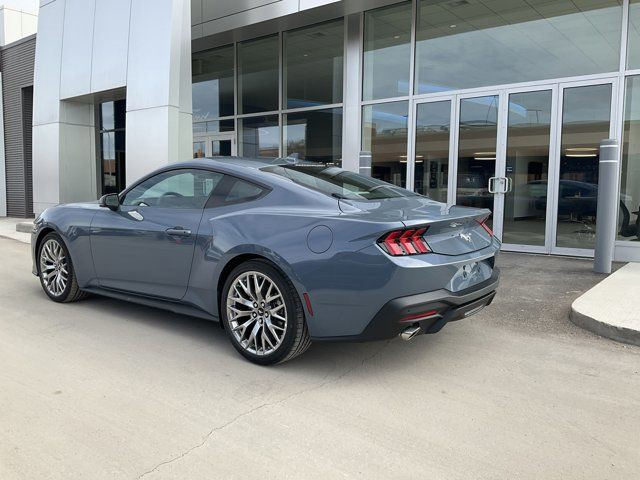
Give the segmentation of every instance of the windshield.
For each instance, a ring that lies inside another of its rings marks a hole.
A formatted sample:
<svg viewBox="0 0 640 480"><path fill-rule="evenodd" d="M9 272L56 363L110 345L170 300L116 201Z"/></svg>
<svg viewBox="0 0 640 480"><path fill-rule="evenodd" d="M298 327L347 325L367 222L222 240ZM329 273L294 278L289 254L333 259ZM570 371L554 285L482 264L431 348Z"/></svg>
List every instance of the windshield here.
<svg viewBox="0 0 640 480"><path fill-rule="evenodd" d="M337 198L356 200L371 200L419 196L417 194L386 182L335 167L316 164L282 165L262 167L262 171L278 175L289 179L298 184L306 187Z"/></svg>

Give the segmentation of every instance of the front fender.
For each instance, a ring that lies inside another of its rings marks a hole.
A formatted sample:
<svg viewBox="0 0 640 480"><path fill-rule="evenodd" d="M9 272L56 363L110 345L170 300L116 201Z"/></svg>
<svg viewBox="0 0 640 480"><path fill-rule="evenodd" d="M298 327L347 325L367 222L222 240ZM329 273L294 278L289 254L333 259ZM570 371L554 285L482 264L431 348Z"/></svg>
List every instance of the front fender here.
<svg viewBox="0 0 640 480"><path fill-rule="evenodd" d="M31 239L31 247L33 264L32 271L37 276L37 248L42 237L52 230L60 236L71 256L78 284L82 288L88 286L95 278L95 272L90 245L90 224L94 213L78 208L60 206L45 210L35 221Z"/></svg>

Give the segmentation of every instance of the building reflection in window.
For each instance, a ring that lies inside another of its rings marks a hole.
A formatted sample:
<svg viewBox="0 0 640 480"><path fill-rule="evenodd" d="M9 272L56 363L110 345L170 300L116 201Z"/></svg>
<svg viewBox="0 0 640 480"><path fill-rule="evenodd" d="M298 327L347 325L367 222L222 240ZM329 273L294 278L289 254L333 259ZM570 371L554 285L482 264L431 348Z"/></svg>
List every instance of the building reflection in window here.
<svg viewBox="0 0 640 480"><path fill-rule="evenodd" d="M372 159L372 177L406 188L407 156L407 131L408 101L386 103L363 106L362 123L362 151L371 151Z"/></svg>
<svg viewBox="0 0 640 480"><path fill-rule="evenodd" d="M595 248L595 238L598 188L599 146L601 141L609 137L611 109L611 84L568 88L564 90L559 188L558 195L556 246L561 247L591 249Z"/></svg>
<svg viewBox="0 0 640 480"><path fill-rule="evenodd" d="M341 166L342 136L342 108L292 113L285 115L285 126L284 135L285 155L297 154L299 158L304 160L321 162L334 165Z"/></svg>
<svg viewBox="0 0 640 480"><path fill-rule="evenodd" d="M120 100L106 102L99 104L99 126L101 182L101 194L118 193L124 189L126 184L125 177L125 133L126 111L126 100Z"/></svg>
<svg viewBox="0 0 640 480"><path fill-rule="evenodd" d="M640 241L640 76L627 77L622 159L621 174L621 193L620 212L618 220L618 240Z"/></svg>

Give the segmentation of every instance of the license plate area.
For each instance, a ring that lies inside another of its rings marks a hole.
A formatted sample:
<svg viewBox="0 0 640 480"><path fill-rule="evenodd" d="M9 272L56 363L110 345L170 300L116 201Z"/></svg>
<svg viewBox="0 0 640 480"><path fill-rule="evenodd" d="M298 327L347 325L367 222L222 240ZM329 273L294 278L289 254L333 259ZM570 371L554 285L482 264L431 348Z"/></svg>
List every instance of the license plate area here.
<svg viewBox="0 0 640 480"><path fill-rule="evenodd" d="M473 261L459 265L451 280L447 288L453 292L461 291L490 279L493 273L492 263L489 259Z"/></svg>

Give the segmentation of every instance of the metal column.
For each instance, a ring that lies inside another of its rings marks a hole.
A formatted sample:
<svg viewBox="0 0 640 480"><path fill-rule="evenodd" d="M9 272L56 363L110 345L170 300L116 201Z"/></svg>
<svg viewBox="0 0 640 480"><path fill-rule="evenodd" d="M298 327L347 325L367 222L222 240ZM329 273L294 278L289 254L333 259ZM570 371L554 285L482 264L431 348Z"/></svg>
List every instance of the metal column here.
<svg viewBox="0 0 640 480"><path fill-rule="evenodd" d="M600 145L599 171L597 209L596 242L594 257L594 271L598 273L611 273L613 257L617 228L617 213L619 202L617 195L619 150L619 145L616 139L608 139L602 141Z"/></svg>

